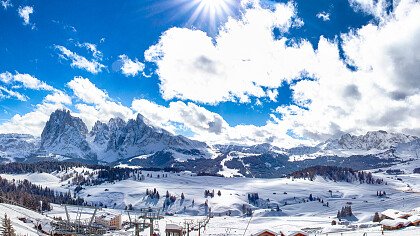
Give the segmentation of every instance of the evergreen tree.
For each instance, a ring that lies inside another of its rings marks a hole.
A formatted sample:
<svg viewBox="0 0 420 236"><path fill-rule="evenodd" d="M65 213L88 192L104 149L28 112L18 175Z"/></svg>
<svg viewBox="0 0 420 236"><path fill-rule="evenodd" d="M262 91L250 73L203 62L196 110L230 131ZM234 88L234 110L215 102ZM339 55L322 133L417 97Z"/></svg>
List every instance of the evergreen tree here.
<svg viewBox="0 0 420 236"><path fill-rule="evenodd" d="M15 231L12 225L11 220L11 219L7 217L7 214L5 214L5 216L2 222L2 226L1 233L2 236L16 236Z"/></svg>

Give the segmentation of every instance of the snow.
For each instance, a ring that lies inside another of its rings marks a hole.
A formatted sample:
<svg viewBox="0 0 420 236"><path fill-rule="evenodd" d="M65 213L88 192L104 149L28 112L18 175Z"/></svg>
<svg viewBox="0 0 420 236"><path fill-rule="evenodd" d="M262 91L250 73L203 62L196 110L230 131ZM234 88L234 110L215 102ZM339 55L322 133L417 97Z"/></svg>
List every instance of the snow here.
<svg viewBox="0 0 420 236"><path fill-rule="evenodd" d="M407 220L413 223L416 222L420 222L420 215L413 215L409 217L408 216Z"/></svg>
<svg viewBox="0 0 420 236"><path fill-rule="evenodd" d="M45 173L31 173L29 174L21 174L17 175L7 174L0 174L1 177L10 180L17 180L15 181L21 180L21 181L26 179L27 180L32 183L36 185L41 185L52 188L56 188L60 186L60 179L56 176L51 174Z"/></svg>
<svg viewBox="0 0 420 236"><path fill-rule="evenodd" d="M217 173L219 174L226 177L243 176L239 171L238 169L233 169L229 168L224 164L228 161L231 161L233 158L238 157L251 156L256 154L251 154L236 152L231 152L229 153L228 153L226 158L224 158L221 162L222 170Z"/></svg>
<svg viewBox="0 0 420 236"><path fill-rule="evenodd" d="M393 220L389 219L385 219L380 222L380 223L385 226L393 227L402 226L408 226L410 223L411 222L405 219L395 219Z"/></svg>
<svg viewBox="0 0 420 236"><path fill-rule="evenodd" d="M7 217L11 219L13 227L18 235L22 235L33 236L39 235L35 228L35 224L40 223L43 225L43 229L47 230L49 228L48 225L49 220L47 217L40 214L20 207L2 203L0 203L0 219L3 219L4 215L7 214ZM28 219L28 224L18 219L22 217Z"/></svg>
<svg viewBox="0 0 420 236"><path fill-rule="evenodd" d="M388 217L393 219L402 218L406 216L410 216L411 214L406 212L402 212L397 210L392 209L388 209L386 210L382 212L381 211L381 215L384 215Z"/></svg>
<svg viewBox="0 0 420 236"><path fill-rule="evenodd" d="M78 195L90 203L97 204L101 202L108 207L107 211L123 214L123 221L127 219L123 208L130 203L137 209L147 207L162 207L166 191L177 197L175 203L169 206L165 211L175 213L175 216L167 216L158 223L163 230L166 224L174 223L182 225L183 219L192 219L197 220L205 218L206 210L203 203L207 200L214 216L206 228L207 235L223 234L229 228L231 235L242 234L249 221L249 233L255 233L265 228L275 231L289 232L303 230L307 232L327 233L331 235L340 232L356 232L353 228L363 227L364 232L379 232L380 228L371 221L375 212L411 212L420 207L419 185L420 175L412 174L406 174L403 182L383 173L373 174L377 177L385 178L387 185L374 185L327 181L322 178L317 178L313 181L301 179L278 178L274 179L244 178L228 178L194 175L190 172L174 173L168 173L168 178L157 178L158 173L161 177L163 172L151 172L143 171L143 175L152 174L153 178L147 178L143 181L137 181L130 179L113 183L106 183L96 186L86 186ZM42 173L19 175L0 175L5 178L18 180L27 179L37 184L50 187L62 191L74 190L74 186L68 186L67 181L61 182L60 178L64 172L50 174ZM332 220L336 220L336 212L350 202L355 217L354 221L350 221L350 226L341 225L331 226ZM258 206L252 206L254 213L252 218L242 216L242 204L248 205L247 193L259 193L260 200ZM145 195L146 189L152 190L157 189L162 197L158 201L150 199ZM46 213L50 216L60 216L65 217L63 206L54 205L53 211ZM309 192L329 203L329 208L317 201L303 202L308 199ZM204 192L206 190L215 190L215 197L204 198ZM87 168L73 168L70 172L74 171L79 173L89 171ZM386 191L387 197L376 197L376 191ZM77 207L70 212L72 218L76 217ZM277 211L272 207L278 204L282 211ZM181 201L180 196L183 192L186 200ZM410 187L410 192L406 191L408 183ZM221 190L221 196L217 195L217 190ZM91 215L87 214L84 218L88 219ZM270 205L274 210L266 208Z"/></svg>

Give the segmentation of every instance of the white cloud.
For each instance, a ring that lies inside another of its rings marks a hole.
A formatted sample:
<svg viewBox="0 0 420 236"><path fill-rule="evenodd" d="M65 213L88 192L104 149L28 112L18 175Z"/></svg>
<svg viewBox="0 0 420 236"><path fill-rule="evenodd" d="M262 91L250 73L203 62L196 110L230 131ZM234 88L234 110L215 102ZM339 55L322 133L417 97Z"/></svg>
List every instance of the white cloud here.
<svg viewBox="0 0 420 236"><path fill-rule="evenodd" d="M349 0L350 5L357 11L366 12L364 13L370 14L380 19L388 16L387 8L394 5L393 4L394 1L382 0ZM395 1L396 3L400 1ZM406 0L401 0L404 1Z"/></svg>
<svg viewBox="0 0 420 236"><path fill-rule="evenodd" d="M44 90L51 91L55 89L51 86L47 84L28 74L24 74L16 73L14 76L14 81L22 83L22 85L26 88L28 88L38 90Z"/></svg>
<svg viewBox="0 0 420 236"><path fill-rule="evenodd" d="M133 99L132 106L133 110L142 114L155 125L166 129L175 132L177 128L174 124L181 124L194 133L192 138L210 143L248 144L256 144L269 142L281 146L292 146L303 141L293 140L290 136L286 135L287 130L270 121L264 126L244 125L231 126L219 115L193 103L185 103L181 101L171 102L168 107L162 106L145 99Z"/></svg>
<svg viewBox="0 0 420 236"><path fill-rule="evenodd" d="M329 21L330 19L330 14L326 12L320 12L315 16L318 18L324 21Z"/></svg>
<svg viewBox="0 0 420 236"><path fill-rule="evenodd" d="M23 115L18 114L14 115L11 119L4 123L0 124L0 133L18 133L27 134L40 135L45 125L48 120L51 113L58 109L62 109L64 108L63 104L57 103L49 103L41 103L35 106L34 110L30 112Z"/></svg>
<svg viewBox="0 0 420 236"><path fill-rule="evenodd" d="M286 127L299 136L314 140L324 139L341 132L362 133L371 130L381 129L420 135L418 126L420 105L419 94L419 49L420 26L417 22L420 17L420 3L412 1L401 1L391 14L385 14L382 7L374 4L371 12L377 12L378 23L372 22L361 28L342 35L345 61L340 58L338 40L330 41L321 37L316 50L305 40L291 45L287 38L273 39L271 31L276 22L275 13L261 8L253 1L253 7L245 11L241 20L230 19L223 27L219 35L212 39L203 32L189 29L173 28L163 34L158 44L151 47L145 54L146 60L157 63L163 98L168 99L177 98L212 104L225 101L249 102L251 96L258 98L267 97L272 101L277 97L276 90L283 81L290 82L295 105L278 107L277 111L281 119L272 114L272 121L261 127L244 126L242 133L240 126L226 128L226 136L218 136L219 140L241 140L237 134L264 133L268 137L274 133L273 140L285 139ZM290 22L294 15L294 9L285 7L291 12L284 22ZM347 64L356 67L355 72L348 68ZM282 30L287 30L291 23L286 23Z"/></svg>
<svg viewBox="0 0 420 236"><path fill-rule="evenodd" d="M29 6L25 6L23 7L19 7L18 11L19 15L23 20L23 24L25 25L29 25L30 23L30 15L34 13L33 7Z"/></svg>
<svg viewBox="0 0 420 236"><path fill-rule="evenodd" d="M40 90L53 91L54 89L53 87L40 80L33 76L28 74L23 74L16 72L13 74L7 71L0 74L0 81L6 84L11 84L15 87L22 87L36 90Z"/></svg>
<svg viewBox="0 0 420 236"><path fill-rule="evenodd" d="M420 36L420 26L418 22L420 15L420 6L418 2L402 1L391 14L382 18L378 24L370 23L358 29L342 35L345 61L340 60L337 42L331 42L321 39L317 50L318 62L313 73L315 80L300 80L292 86L294 102L300 106L281 106L276 110L283 116L280 124L290 127L299 135L316 139L329 137L330 135L342 132L350 132L358 134L378 129L419 135L420 87L420 70L418 66L420 62L420 44L418 40ZM346 67L346 62L357 69L352 71Z"/></svg>
<svg viewBox="0 0 420 236"><path fill-rule="evenodd" d="M76 53L71 51L65 47L63 46L57 45L54 47L60 51L59 57L65 60L70 60L71 62L71 66L76 68L83 69L91 73L96 74L102 71L105 67L104 65L100 63L97 59L89 60L82 56L81 56Z"/></svg>
<svg viewBox="0 0 420 236"><path fill-rule="evenodd" d="M119 57L120 59L121 64L122 62L121 69L122 73L126 76L136 76L138 73L143 71L145 67L145 65L139 61L138 60L136 57L133 62L130 58L129 59L127 55L120 55Z"/></svg>
<svg viewBox="0 0 420 236"><path fill-rule="evenodd" d="M102 60L103 54L102 52L98 50L96 45L92 43L88 43L86 42L84 43L76 43L76 46L80 47L85 48L91 52L93 57L99 60Z"/></svg>
<svg viewBox="0 0 420 236"><path fill-rule="evenodd" d="M10 7L12 7L13 6L10 0L2 0L1 3L2 7L6 10Z"/></svg>
<svg viewBox="0 0 420 236"><path fill-rule="evenodd" d="M27 101L29 98L27 96L16 91L10 90L2 86L0 86L0 100L5 98L9 98L13 97L21 101Z"/></svg>
<svg viewBox="0 0 420 236"><path fill-rule="evenodd" d="M71 100L70 96L63 92L58 90L51 94L49 94L44 98L44 102L50 102L56 104L61 104L70 105L72 104L72 100Z"/></svg>
<svg viewBox="0 0 420 236"><path fill-rule="evenodd" d="M106 92L96 87L89 79L80 77L76 77L68 83L68 87L72 90L75 96L83 102L75 104L78 111L77 115L85 121L87 125L90 129L98 119L103 122L107 122L110 118L119 117L125 119L133 117L133 113L131 109L119 103L112 101Z"/></svg>
<svg viewBox="0 0 420 236"><path fill-rule="evenodd" d="M68 83L68 86L72 89L75 96L82 100L84 102L92 104L99 104L105 100L109 98L108 97L107 93L99 89L92 83L91 83L89 79L81 77L76 77Z"/></svg>
<svg viewBox="0 0 420 236"><path fill-rule="evenodd" d="M8 83L13 80L13 75L9 72L7 71L0 74L0 80L4 83Z"/></svg>
<svg viewBox="0 0 420 236"><path fill-rule="evenodd" d="M27 133L35 135L40 135L45 124L51 113L57 109L61 109L65 107L65 105L70 105L71 101L70 97L62 91L56 89L33 76L28 74L23 74L16 72L13 74L9 72L0 73L0 82L4 84L6 87L0 85L0 98L15 98L21 101L25 101L30 100L28 96L15 90L18 89L22 89L43 90L51 93L46 95L41 103L37 104L31 112L22 115L17 114L7 121L0 124L0 133Z"/></svg>
<svg viewBox="0 0 420 236"><path fill-rule="evenodd" d="M305 41L288 46L287 38L275 39L272 30L277 27L281 32L287 32L297 19L294 4L276 4L274 10L262 8L259 4L254 3L253 7L246 9L240 19L230 19L222 27L219 34L212 40L205 32L183 28L172 28L163 33L158 43L150 47L145 53L145 60L156 63L158 67L157 73L161 82L160 87L163 98L168 100L173 98L188 99L202 103L215 104L220 102L229 101L249 102L251 97L266 97L265 88L278 88L283 81L287 81L300 76L305 64L313 55L313 50L311 44Z"/></svg>
<svg viewBox="0 0 420 236"><path fill-rule="evenodd" d="M133 117L135 112L140 112L154 124L176 132L178 124L193 132L193 138L213 143L232 143L251 144L267 142L283 146L318 141L342 132L362 133L371 130L381 129L419 135L420 111L419 42L420 26L417 22L420 17L420 2L400 1L391 14L378 17L377 22L371 22L360 28L341 35L341 39L330 40L320 37L316 50L308 41L294 42L286 38L273 39L272 27L279 27L285 33L295 20L295 10L293 5L280 4L276 11L262 9L254 0L253 7L246 10L240 20L230 19L214 39L197 30L173 28L163 34L158 44L153 46L145 53L146 59L157 64L162 93L165 99L180 99L213 104L225 101L249 102L253 97L258 102L279 99L277 88L284 82L291 84L293 104L280 106L270 115L270 119L263 126L247 125L230 126L219 114L212 112L193 102L176 101L163 106L144 99L134 99L130 108L112 100L106 91L99 89L88 79L76 77L67 84L79 101L75 105L79 116L91 127L97 119L104 121L116 116L126 119ZM0 80L11 84L15 77L10 73L1 73ZM287 135L291 132L308 140L295 139ZM57 98L44 99L45 105L52 101L67 101ZM340 45L343 50L340 58Z"/></svg>
<svg viewBox="0 0 420 236"><path fill-rule="evenodd" d="M267 90L267 96L268 96L270 100L275 102L277 101L277 97L279 93L277 89L273 89L271 90Z"/></svg>

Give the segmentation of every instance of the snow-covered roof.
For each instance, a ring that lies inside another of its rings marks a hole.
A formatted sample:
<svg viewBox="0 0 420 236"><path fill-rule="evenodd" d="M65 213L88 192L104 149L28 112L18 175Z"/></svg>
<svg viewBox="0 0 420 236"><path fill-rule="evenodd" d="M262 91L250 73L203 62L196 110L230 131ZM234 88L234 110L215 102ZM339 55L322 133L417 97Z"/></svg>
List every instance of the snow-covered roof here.
<svg viewBox="0 0 420 236"><path fill-rule="evenodd" d="M396 227L400 225L404 226L408 226L410 223L411 222L405 219L397 219L395 220L385 219L380 222L383 226L394 227Z"/></svg>
<svg viewBox="0 0 420 236"><path fill-rule="evenodd" d="M420 214L420 207L417 207L413 209L410 211L414 213Z"/></svg>
<svg viewBox="0 0 420 236"><path fill-rule="evenodd" d="M411 215L410 213L406 212L404 212L392 209L388 209L384 211L381 214L393 219L401 218L408 215L408 216Z"/></svg>
<svg viewBox="0 0 420 236"><path fill-rule="evenodd" d="M182 230L182 227L178 225L174 224L167 224L166 226L166 230Z"/></svg>
<svg viewBox="0 0 420 236"><path fill-rule="evenodd" d="M254 234L251 235L259 235L264 233L265 232L272 233L270 234L276 235L280 235L280 234L268 229L263 229L265 230L262 230Z"/></svg>
<svg viewBox="0 0 420 236"><path fill-rule="evenodd" d="M408 218L407 220L411 222L416 222L420 221L420 215L413 215L409 217Z"/></svg>
<svg viewBox="0 0 420 236"><path fill-rule="evenodd" d="M301 231L296 231L288 235L291 236L295 236L301 234L306 236L310 235L305 232Z"/></svg>
<svg viewBox="0 0 420 236"><path fill-rule="evenodd" d="M121 214L115 214L107 212L107 213L100 214L98 217L104 220L105 220L109 221L114 219L114 218L119 216Z"/></svg>

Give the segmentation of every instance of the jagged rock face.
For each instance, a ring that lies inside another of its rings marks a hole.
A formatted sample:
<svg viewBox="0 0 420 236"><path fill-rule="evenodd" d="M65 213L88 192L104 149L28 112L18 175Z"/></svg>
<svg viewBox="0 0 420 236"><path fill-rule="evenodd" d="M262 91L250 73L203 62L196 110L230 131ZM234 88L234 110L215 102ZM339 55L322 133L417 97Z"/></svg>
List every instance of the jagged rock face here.
<svg viewBox="0 0 420 236"><path fill-rule="evenodd" d="M232 145L216 145L211 148L205 143L174 135L165 130L152 126L149 121L139 114L136 118L125 121L120 118L112 118L106 123L97 121L89 133L87 128L81 119L71 116L70 111L58 110L51 114L50 119L46 124L40 139L29 135L12 134L0 135L0 161L13 161L17 158L60 157L59 155L69 158L78 158L90 161L111 162L136 159L147 161L145 156L155 155L152 163L157 163L155 159L164 156L156 153L164 153L167 161L182 163L189 159L199 159L203 157L214 157L213 147L217 150L219 157L223 159L233 156L239 158L248 158L251 164L260 165L281 166L287 166L291 157L293 157L292 161L309 159L357 156L407 160L413 158L417 158L420 153L420 139L414 136L396 133L388 133L384 131L369 132L364 135L358 136L346 134L337 139L332 139L313 147L309 146L303 146L287 149L276 147L269 144L262 144L250 146ZM264 162L260 162L270 155L275 159ZM211 164L213 159L204 160ZM234 165L241 165L241 160ZM260 156L264 159L255 159Z"/></svg>
<svg viewBox="0 0 420 236"><path fill-rule="evenodd" d="M357 135L346 134L342 135L339 139L332 140L328 140L325 144L325 150L342 149L352 149L369 150L374 149L383 150L396 147L399 144L403 143L407 143L417 139L417 137L409 135L398 133L389 133L385 131L371 131L373 132L368 132L364 135L356 136Z"/></svg>
<svg viewBox="0 0 420 236"><path fill-rule="evenodd" d="M420 138L418 138L406 143L402 143L397 146L395 153L397 156L402 157L412 158L419 159L420 155Z"/></svg>
<svg viewBox="0 0 420 236"><path fill-rule="evenodd" d="M39 147L40 143L40 139L31 135L25 134L0 134L0 158L10 161L15 161L16 158L24 158L36 151Z"/></svg>
<svg viewBox="0 0 420 236"><path fill-rule="evenodd" d="M113 118L106 124L97 122L90 134L90 139L92 140L92 144L100 152L102 156L106 156L106 161L110 161L112 159L116 160L133 156L154 153L160 151L178 151L176 152L190 151L195 149L199 150L203 150L207 148L207 144L200 142L191 140L182 136L175 136L164 130L146 124L144 117L139 114L136 119L131 119L126 122L119 118Z"/></svg>
<svg viewBox="0 0 420 236"><path fill-rule="evenodd" d="M109 126L106 124L99 121L97 121L89 134L92 137L94 137L93 142L99 144L99 145L103 145L107 143L109 139Z"/></svg>
<svg viewBox="0 0 420 236"><path fill-rule="evenodd" d="M89 131L83 121L79 118L71 116L69 111L61 110L57 110L51 114L50 118L46 124L41 135L41 142L40 151L57 154L74 158L95 159L96 155L92 151L86 139L86 135Z"/></svg>

